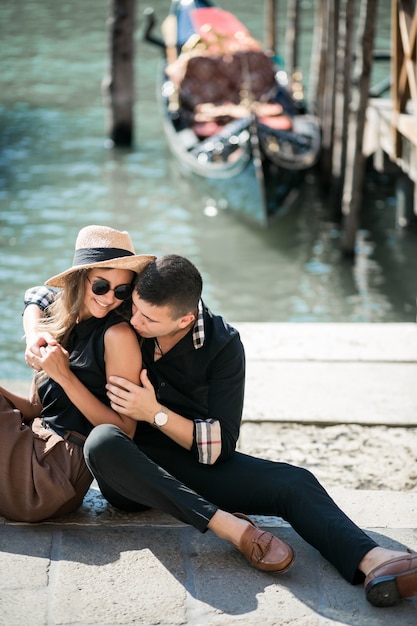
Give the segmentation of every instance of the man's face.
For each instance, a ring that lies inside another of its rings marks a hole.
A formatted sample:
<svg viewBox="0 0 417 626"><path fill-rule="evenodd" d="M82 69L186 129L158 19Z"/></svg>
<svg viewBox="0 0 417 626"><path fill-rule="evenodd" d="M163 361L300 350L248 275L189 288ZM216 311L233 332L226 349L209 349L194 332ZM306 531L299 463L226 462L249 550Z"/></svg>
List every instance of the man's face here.
<svg viewBox="0 0 417 626"><path fill-rule="evenodd" d="M180 330L184 329L187 324L184 321L185 316L175 320L172 319L171 312L169 306L158 306L152 305L140 298L136 291L132 295L132 316L130 322L138 334L145 338L159 337L176 334Z"/></svg>

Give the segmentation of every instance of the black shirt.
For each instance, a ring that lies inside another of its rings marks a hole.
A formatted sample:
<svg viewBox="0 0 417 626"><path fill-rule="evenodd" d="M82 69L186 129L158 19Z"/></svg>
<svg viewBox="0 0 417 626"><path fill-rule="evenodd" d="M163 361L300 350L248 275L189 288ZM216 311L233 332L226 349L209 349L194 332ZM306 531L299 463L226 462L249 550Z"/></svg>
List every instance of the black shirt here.
<svg viewBox="0 0 417 626"><path fill-rule="evenodd" d="M221 432L221 452L219 460L229 457L235 449L239 433L243 407L245 372L245 355L238 331L227 323L221 316L213 314L203 303L204 339L202 346L196 348L193 341L193 331L189 332L171 349L158 360L154 360L155 343L153 339L145 339L141 341L144 367L155 390L157 398L162 405L195 422L199 420L214 420L220 422ZM160 431L143 422L138 422L135 440L149 443L153 445L174 447L178 445ZM210 446L210 429L205 441L195 433L192 452L199 457L200 462L205 462L205 448Z"/></svg>
<svg viewBox="0 0 417 626"><path fill-rule="evenodd" d="M108 328L125 320L118 311L112 311L106 317L99 319L94 317L76 325L70 335L67 349L70 354L70 369L92 394L109 407L109 401L105 391L106 377L104 355L104 335ZM45 421L53 427L68 430L73 430L87 436L93 427L82 413L68 398L60 385L47 376L40 380L38 388L39 397L43 406L42 415Z"/></svg>

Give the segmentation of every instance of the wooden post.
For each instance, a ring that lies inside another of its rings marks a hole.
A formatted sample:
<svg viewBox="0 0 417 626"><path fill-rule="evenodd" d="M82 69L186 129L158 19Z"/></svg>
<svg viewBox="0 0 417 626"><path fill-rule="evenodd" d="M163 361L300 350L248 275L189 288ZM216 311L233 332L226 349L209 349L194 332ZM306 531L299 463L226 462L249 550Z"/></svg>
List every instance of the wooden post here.
<svg viewBox="0 0 417 626"><path fill-rule="evenodd" d="M417 128L417 6L414 0L392 0L392 70L393 78L391 91L392 95L393 111L392 118L393 152L391 158L409 161L407 175L401 174L398 178L396 184L397 208L397 225L403 227L417 223L417 191L415 161L416 149L416 135L411 133L407 136L414 145L414 159L408 152L408 141L403 134L405 128ZM411 98L411 106L408 104Z"/></svg>
<svg viewBox="0 0 417 626"><path fill-rule="evenodd" d="M351 68L353 63L352 54L352 43L354 27L355 0L340 0L337 23L337 36L335 78L335 99L332 160L332 175L334 188L340 202L340 194L343 187L345 171L349 104L351 96L351 76L347 68Z"/></svg>
<svg viewBox="0 0 417 626"><path fill-rule="evenodd" d="M359 221L358 213L362 196L362 187L364 178L365 160L362 149L363 136L368 98L373 55L373 45L377 5L377 1L373 2L361 0L358 33L357 55L354 70L352 85L352 94L349 117L346 166L342 203L342 212L344 216L344 227L342 243L345 254L354 255L356 235Z"/></svg>
<svg viewBox="0 0 417 626"><path fill-rule="evenodd" d="M264 40L265 49L274 53L276 53L277 47L276 22L278 0L265 0L265 29L264 27L265 35Z"/></svg>
<svg viewBox="0 0 417 626"><path fill-rule="evenodd" d="M416 184L405 174L399 174L396 181L396 225L401 228L407 227L408 225L416 223L416 215L413 210L416 191Z"/></svg>
<svg viewBox="0 0 417 626"><path fill-rule="evenodd" d="M111 0L110 7L110 15L107 22L109 42L110 60L109 73L103 80L103 95L108 108L107 123L107 133L115 146L129 146L133 143L134 131L134 50L135 0Z"/></svg>
<svg viewBox="0 0 417 626"><path fill-rule="evenodd" d="M286 36L285 37L285 64L289 77L292 77L298 65L298 46L297 44L299 36L299 13L300 9L299 4L300 4L299 0L288 0L287 11Z"/></svg>
<svg viewBox="0 0 417 626"><path fill-rule="evenodd" d="M335 50L337 37L335 0L323 0L319 3L321 11L318 18L319 22L319 29L322 35L321 47L319 90L317 94L317 113L321 121L322 129L322 144L320 160L320 169L322 177L326 185L331 181L334 118L335 96L335 64L336 54Z"/></svg>
<svg viewBox="0 0 417 626"><path fill-rule="evenodd" d="M401 136L398 130L398 119L400 114L405 113L408 101L411 97L415 117L417 109L417 73L416 69L417 63L417 7L414 0L392 0L392 72L393 76L392 87L393 115L394 157L399 159L402 154Z"/></svg>
<svg viewBox="0 0 417 626"><path fill-rule="evenodd" d="M314 17L312 53L309 71L309 108L310 112L322 119L321 108L324 90L325 70L326 64L323 46L324 38L324 7L322 2L314 2Z"/></svg>

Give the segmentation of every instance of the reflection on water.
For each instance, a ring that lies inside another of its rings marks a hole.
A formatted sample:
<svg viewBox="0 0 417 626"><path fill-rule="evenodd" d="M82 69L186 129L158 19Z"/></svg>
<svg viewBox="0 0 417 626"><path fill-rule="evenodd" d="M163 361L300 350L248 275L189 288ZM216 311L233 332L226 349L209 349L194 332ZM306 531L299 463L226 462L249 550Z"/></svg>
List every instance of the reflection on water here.
<svg viewBox="0 0 417 626"><path fill-rule="evenodd" d="M99 86L106 64L105 14L101 3L61 3L48 0L2 3L0 14L3 66L0 81L2 100L0 107L0 294L3 305L0 339L0 378L29 378L24 364L21 321L22 299L25 288L42 281L70 265L77 231L86 224L99 223L129 230L138 252L161 254L175 252L188 256L201 268L205 282L204 297L211 307L235 321L396 322L415 321L416 270L415 234L397 232L394 228L395 207L390 187L371 182L368 186L365 222L358 238L358 254L354 266L340 254L340 228L333 216L329 199L323 198L314 177L310 174L295 206L266 231L243 221L224 209L227 202L214 201L199 185L182 178L167 151L158 116L154 86L158 52L138 41L136 144L132 150L113 151L105 147L104 114ZM258 34L262 28L262 15L254 16L251 1L223 2L223 8L239 7L240 15ZM167 5L160 0L152 3L157 10ZM305 2L307 12L312 3Z"/></svg>

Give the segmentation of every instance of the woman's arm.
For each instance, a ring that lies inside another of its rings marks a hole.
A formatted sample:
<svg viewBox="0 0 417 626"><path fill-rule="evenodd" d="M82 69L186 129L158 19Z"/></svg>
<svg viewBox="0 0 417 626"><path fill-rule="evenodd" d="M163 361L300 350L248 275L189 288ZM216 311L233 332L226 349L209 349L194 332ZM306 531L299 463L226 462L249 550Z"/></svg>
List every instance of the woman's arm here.
<svg viewBox="0 0 417 626"><path fill-rule="evenodd" d="M82 413L90 423L94 426L104 423L113 424L121 428L128 436L133 437L136 425L135 421L118 413L108 406L104 404L89 391L70 369L68 352L59 346L53 346L41 347L41 356L39 360L40 367L54 380L61 386L69 399ZM142 356L135 332L127 323L121 323L111 327L106 331L104 339L105 349L105 359L106 377L121 372L123 376L132 381L139 382L142 363Z"/></svg>

